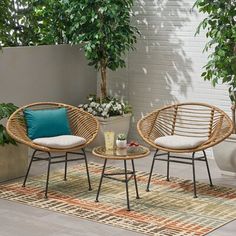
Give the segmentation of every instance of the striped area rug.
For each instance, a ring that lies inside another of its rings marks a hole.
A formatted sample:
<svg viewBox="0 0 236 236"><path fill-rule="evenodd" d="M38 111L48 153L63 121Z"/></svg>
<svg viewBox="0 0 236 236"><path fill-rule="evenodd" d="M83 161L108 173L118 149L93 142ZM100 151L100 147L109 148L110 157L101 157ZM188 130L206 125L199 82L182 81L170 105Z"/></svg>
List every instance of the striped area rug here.
<svg viewBox="0 0 236 236"><path fill-rule="evenodd" d="M141 199L136 199L134 185L132 179L129 183L131 211L126 211L126 202L125 187L124 183L108 179L104 179L103 184L98 203L94 202L100 177L102 166L98 164L90 163L89 167L91 176L93 190L88 192L88 186L85 169L85 165L74 166L68 169L68 179L65 183L63 180L63 170L59 170L52 172L50 176L49 193L47 201L44 199L45 175L33 177L29 177L28 182L25 188L21 188L22 181L13 183L7 183L0 185L0 198L24 204L86 219L130 230L149 235L164 236L178 236L205 235L210 232L235 219L236 219L236 189L216 186L212 189L206 184L199 182L197 186L199 198L195 199L192 196L192 186L191 181L182 180L177 178L171 178L170 182L166 181L164 176L157 175L153 175L150 192L146 192L145 190L148 177L148 173L142 172L137 172L139 191ZM107 171L118 171L117 167L108 167Z"/></svg>

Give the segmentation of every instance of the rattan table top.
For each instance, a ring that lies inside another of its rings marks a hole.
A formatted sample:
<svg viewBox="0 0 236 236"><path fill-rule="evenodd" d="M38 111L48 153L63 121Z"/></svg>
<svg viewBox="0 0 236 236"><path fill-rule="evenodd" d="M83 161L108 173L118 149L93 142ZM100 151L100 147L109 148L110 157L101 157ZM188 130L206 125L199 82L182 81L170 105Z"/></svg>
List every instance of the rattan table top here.
<svg viewBox="0 0 236 236"><path fill-rule="evenodd" d="M105 159L120 160L126 160L137 159L145 157L150 154L150 150L146 147L139 145L141 146L139 146L135 148L129 148L119 149L117 148L113 150L106 150L105 147L99 146L94 148L92 152L95 156Z"/></svg>

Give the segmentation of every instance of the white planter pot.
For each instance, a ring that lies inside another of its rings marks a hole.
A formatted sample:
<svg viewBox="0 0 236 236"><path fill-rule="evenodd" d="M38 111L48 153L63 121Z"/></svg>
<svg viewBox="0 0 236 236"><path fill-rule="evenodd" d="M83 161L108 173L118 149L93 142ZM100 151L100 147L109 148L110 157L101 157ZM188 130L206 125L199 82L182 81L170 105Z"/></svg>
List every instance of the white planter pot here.
<svg viewBox="0 0 236 236"><path fill-rule="evenodd" d="M117 116L106 118L96 117L98 120L100 124L100 128L97 136L93 142L88 146L87 150L93 150L91 149L97 146L103 146L105 145L104 134L105 131L113 131L115 134L115 140L119 133L123 133L127 135L128 136L129 129L130 125L131 114L126 114L122 116Z"/></svg>
<svg viewBox="0 0 236 236"><path fill-rule="evenodd" d="M233 134L228 138L226 139L222 142L213 147L213 152L215 160L218 166L224 175L225 174L232 174L236 173L236 135L234 134Z"/></svg>
<svg viewBox="0 0 236 236"><path fill-rule="evenodd" d="M126 148L127 146L127 140L116 140L116 144L117 148Z"/></svg>
<svg viewBox="0 0 236 236"><path fill-rule="evenodd" d="M24 176L26 172L28 165L28 148L24 145L19 144L16 146L9 144L10 145L0 146L0 182L1 182L5 181Z"/></svg>

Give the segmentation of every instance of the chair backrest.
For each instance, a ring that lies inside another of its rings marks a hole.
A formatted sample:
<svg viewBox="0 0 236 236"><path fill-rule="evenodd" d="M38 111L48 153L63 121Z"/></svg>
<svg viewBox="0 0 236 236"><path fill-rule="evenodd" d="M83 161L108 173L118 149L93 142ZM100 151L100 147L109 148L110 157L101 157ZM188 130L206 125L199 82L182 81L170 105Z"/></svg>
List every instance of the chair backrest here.
<svg viewBox="0 0 236 236"><path fill-rule="evenodd" d="M227 135L229 136L232 131L232 123L230 119L227 114L218 108L207 104L199 103L182 103L168 106L157 110L149 114L138 122L138 128L139 132L144 139L154 140L158 137L169 135L175 135L193 137L198 137L210 139L214 139L218 135L223 135L219 133L223 126L227 129L227 133L224 129L224 136Z"/></svg>
<svg viewBox="0 0 236 236"><path fill-rule="evenodd" d="M24 117L23 111L27 108L35 110L52 109L57 109L62 107L66 108L71 129L72 133L79 136L83 137L90 143L94 139L98 132L99 124L95 117L87 112L83 111L76 107L69 105L61 103L49 102L38 102L40 103L35 103L24 106L20 108L13 113L8 120L7 125L7 130L11 137L17 141L25 144L31 146L31 141L27 135L27 129Z"/></svg>

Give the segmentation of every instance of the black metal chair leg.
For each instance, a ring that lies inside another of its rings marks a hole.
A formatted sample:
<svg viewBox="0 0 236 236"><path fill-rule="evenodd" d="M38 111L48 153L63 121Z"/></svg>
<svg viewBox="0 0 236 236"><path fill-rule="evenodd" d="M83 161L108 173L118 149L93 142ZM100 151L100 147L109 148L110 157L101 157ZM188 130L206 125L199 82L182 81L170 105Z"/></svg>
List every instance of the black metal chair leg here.
<svg viewBox="0 0 236 236"><path fill-rule="evenodd" d="M38 150L34 150L34 151L31 158L27 171L27 173L26 173L22 187L26 187L25 186L28 176L29 172L31 168L32 163L35 155Z"/></svg>
<svg viewBox="0 0 236 236"><path fill-rule="evenodd" d="M47 198L48 189L49 177L50 171L51 159L51 155L49 151L48 153L49 157L48 160L48 164L47 177L46 182L45 197L47 200L48 196Z"/></svg>
<svg viewBox="0 0 236 236"><path fill-rule="evenodd" d="M148 182L146 190L148 192L151 190L149 189L152 175L154 164L156 155L158 151L158 149L157 149L153 157L153 159L150 171Z"/></svg>
<svg viewBox="0 0 236 236"><path fill-rule="evenodd" d="M170 154L168 151L167 165L167 176L166 180L169 181L169 173L170 159Z"/></svg>
<svg viewBox="0 0 236 236"><path fill-rule="evenodd" d="M89 191L93 190L92 189L90 179L89 171L87 157L84 149L82 149L85 159L85 163L86 167L87 176L89 187Z"/></svg>
<svg viewBox="0 0 236 236"><path fill-rule="evenodd" d="M128 187L128 181L127 168L127 164L125 159L124 161L125 175L126 190L127 205L127 210L130 211L129 194Z"/></svg>
<svg viewBox="0 0 236 236"><path fill-rule="evenodd" d="M131 160L133 172L134 178L135 187L136 191L136 199L140 199L138 191L138 187L137 183L136 174L134 163L134 160L133 159Z"/></svg>
<svg viewBox="0 0 236 236"><path fill-rule="evenodd" d="M203 150L203 152L206 164L208 175L211 188L212 187L213 187L211 176L208 162L205 150Z"/></svg>
<svg viewBox="0 0 236 236"><path fill-rule="evenodd" d="M64 181L68 180L67 179L67 166L68 156L66 155L68 155L66 152L65 157L65 164L64 177Z"/></svg>
<svg viewBox="0 0 236 236"><path fill-rule="evenodd" d="M197 198L196 187L195 171L195 159L194 161L195 151L192 155L192 161L193 175L193 180L194 194L194 198Z"/></svg>
<svg viewBox="0 0 236 236"><path fill-rule="evenodd" d="M107 161L107 159L105 159L102 172L99 185L97 193L96 200L94 201L98 202L98 200L101 188L102 182L104 175L105 170Z"/></svg>

